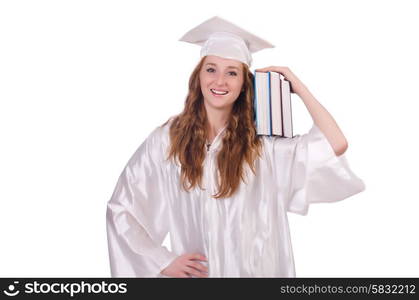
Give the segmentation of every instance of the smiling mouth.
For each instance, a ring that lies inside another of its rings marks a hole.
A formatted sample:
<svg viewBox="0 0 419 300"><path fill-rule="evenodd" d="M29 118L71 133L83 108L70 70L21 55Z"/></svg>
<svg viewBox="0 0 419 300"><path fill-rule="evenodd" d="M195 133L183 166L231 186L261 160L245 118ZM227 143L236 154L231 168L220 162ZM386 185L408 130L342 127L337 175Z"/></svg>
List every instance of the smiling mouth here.
<svg viewBox="0 0 419 300"><path fill-rule="evenodd" d="M228 94L228 91L221 91L213 89L210 89L210 90L212 93L213 94L218 96L223 95L224 95Z"/></svg>

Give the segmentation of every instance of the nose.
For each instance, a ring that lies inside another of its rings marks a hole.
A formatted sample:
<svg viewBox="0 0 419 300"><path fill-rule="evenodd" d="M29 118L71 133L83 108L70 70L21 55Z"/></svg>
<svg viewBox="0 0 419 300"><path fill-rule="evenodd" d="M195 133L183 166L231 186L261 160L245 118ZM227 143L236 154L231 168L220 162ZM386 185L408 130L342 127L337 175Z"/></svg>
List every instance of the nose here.
<svg viewBox="0 0 419 300"><path fill-rule="evenodd" d="M224 74L218 74L217 78L216 79L216 84L219 86L223 86L225 83L225 79Z"/></svg>

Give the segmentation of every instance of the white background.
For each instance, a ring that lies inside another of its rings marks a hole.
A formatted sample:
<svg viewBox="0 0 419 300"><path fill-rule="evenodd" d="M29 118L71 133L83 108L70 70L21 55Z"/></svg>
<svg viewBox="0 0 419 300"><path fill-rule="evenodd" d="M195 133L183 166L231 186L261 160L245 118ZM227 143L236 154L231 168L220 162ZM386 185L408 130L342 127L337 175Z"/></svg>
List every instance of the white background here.
<svg viewBox="0 0 419 300"><path fill-rule="evenodd" d="M199 47L177 41L185 32L214 15L219 15L273 43L276 47L255 54L252 69L273 65L288 66L306 85L325 108L333 115L349 142L346 155L352 169L366 183L366 191L337 203L312 205L307 216L288 214L298 277L419 276L418 205L418 94L419 47L417 33L419 22L415 1L213 1L0 1L0 10L0 277L32 276L53 277L110 277L105 224L106 204L112 193L119 175L131 155L154 128L182 110L189 76L199 59ZM293 94L295 134L304 134L313 122L300 98Z"/></svg>

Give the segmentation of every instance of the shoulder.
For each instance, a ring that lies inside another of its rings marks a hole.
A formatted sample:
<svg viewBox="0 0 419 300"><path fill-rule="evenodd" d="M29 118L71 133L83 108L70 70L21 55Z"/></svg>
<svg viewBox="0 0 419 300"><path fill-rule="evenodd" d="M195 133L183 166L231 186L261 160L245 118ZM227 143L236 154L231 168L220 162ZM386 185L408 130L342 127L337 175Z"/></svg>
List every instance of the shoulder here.
<svg viewBox="0 0 419 300"><path fill-rule="evenodd" d="M149 134L141 143L133 154L130 158L128 162L128 166L132 168L140 167L143 161L145 160L154 162L156 164L160 164L165 161L166 150L169 143L169 131L172 118L167 122L162 125L155 127Z"/></svg>
<svg viewBox="0 0 419 300"><path fill-rule="evenodd" d="M155 127L147 137L145 142L148 148L153 151L157 155L163 157L166 153L166 149L169 147L170 143L170 127L173 123L174 117L171 117L171 118L161 125Z"/></svg>
<svg viewBox="0 0 419 300"><path fill-rule="evenodd" d="M171 117L171 118L161 125L158 126L154 128L150 134L148 135L147 140L152 143L163 143L167 144L168 140L169 140L170 128L172 124L175 117Z"/></svg>
<svg viewBox="0 0 419 300"><path fill-rule="evenodd" d="M323 143L325 145L326 138L319 128L313 123L309 131L301 135L299 134L291 138L286 138L278 136L262 136L264 147L267 154L278 155L278 153L283 154L295 155L297 151L303 153L309 149L312 151L321 151Z"/></svg>
<svg viewBox="0 0 419 300"><path fill-rule="evenodd" d="M292 138L288 138L277 136L268 136L262 135L264 136L260 136L265 154L268 155L276 155L279 153L292 153L294 150L301 137L300 135L297 135Z"/></svg>

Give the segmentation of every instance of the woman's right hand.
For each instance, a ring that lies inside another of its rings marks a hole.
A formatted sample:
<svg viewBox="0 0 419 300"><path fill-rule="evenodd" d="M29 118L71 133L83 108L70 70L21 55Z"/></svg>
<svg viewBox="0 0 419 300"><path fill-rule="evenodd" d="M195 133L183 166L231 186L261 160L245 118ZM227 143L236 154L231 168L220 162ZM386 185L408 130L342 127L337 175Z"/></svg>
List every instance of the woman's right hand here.
<svg viewBox="0 0 419 300"><path fill-rule="evenodd" d="M161 271L161 275L162 274L169 277L188 278L192 276L204 278L208 277L208 268L198 261L199 260L204 261L208 261L204 255L197 253L193 253L191 254L184 254L180 256L173 260L171 264Z"/></svg>

